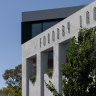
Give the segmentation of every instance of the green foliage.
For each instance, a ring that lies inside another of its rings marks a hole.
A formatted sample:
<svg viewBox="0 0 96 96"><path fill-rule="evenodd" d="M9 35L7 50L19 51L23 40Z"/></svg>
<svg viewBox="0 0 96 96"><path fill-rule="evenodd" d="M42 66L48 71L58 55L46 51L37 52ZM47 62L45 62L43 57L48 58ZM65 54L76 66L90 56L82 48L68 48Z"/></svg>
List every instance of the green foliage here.
<svg viewBox="0 0 96 96"><path fill-rule="evenodd" d="M36 79L36 75L35 75L30 78L30 79L32 83L35 83Z"/></svg>
<svg viewBox="0 0 96 96"><path fill-rule="evenodd" d="M13 89L14 91L13 96L22 96L22 81L20 79L19 84L19 86L18 87Z"/></svg>
<svg viewBox="0 0 96 96"><path fill-rule="evenodd" d="M69 51L67 55L67 59L68 59L67 63L62 65L61 69L62 75L63 73L62 87L62 91L63 91L62 95L69 96L96 96L96 50L94 46L94 39L96 28L91 28L90 30L86 29L81 29L78 35L78 41L73 37L70 42ZM56 90L55 87L53 88L53 85L49 83L50 84L46 84L47 88L52 92L54 96L61 96L59 95L54 95L54 91L50 89L52 88L55 90ZM58 93L57 90L56 93Z"/></svg>
<svg viewBox="0 0 96 96"><path fill-rule="evenodd" d="M18 88L11 88L7 87L2 89L1 91L0 89L0 93L4 94L5 96L22 96L22 91L21 86L16 87ZM10 94L11 95L9 95L9 94Z"/></svg>
<svg viewBox="0 0 96 96"><path fill-rule="evenodd" d="M3 77L6 82L7 85L8 83L8 87L17 87L19 83L20 79L21 81L22 75L22 65L21 64L17 66L16 65L15 69L6 70L4 74L3 73Z"/></svg>
<svg viewBox="0 0 96 96"><path fill-rule="evenodd" d="M53 70L47 70L49 71L45 74L47 74L49 78L52 78L53 72Z"/></svg>
<svg viewBox="0 0 96 96"><path fill-rule="evenodd" d="M9 87L5 88L4 88L0 90L0 95L1 93L4 94L6 96L8 96L8 94L13 95L14 92L13 92L12 88L7 88Z"/></svg>
<svg viewBox="0 0 96 96"><path fill-rule="evenodd" d="M6 94L4 95L7 96L22 96L22 78L21 80L22 76L22 65L19 65L15 67L15 69L6 70L4 74L3 75L4 80L5 80L8 85L7 87L0 90L0 93ZM10 94L11 95L9 95L9 94Z"/></svg>
<svg viewBox="0 0 96 96"><path fill-rule="evenodd" d="M62 94L58 93L56 89L55 88L55 87L50 80L48 85L45 81L45 83L46 87L53 93L53 96L64 96Z"/></svg>

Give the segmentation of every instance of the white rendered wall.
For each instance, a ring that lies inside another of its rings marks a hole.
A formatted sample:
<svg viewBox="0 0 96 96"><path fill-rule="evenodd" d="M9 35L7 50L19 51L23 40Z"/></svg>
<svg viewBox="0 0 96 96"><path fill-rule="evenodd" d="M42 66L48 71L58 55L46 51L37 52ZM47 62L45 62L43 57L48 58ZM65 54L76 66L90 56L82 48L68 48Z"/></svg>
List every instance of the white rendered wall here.
<svg viewBox="0 0 96 96"><path fill-rule="evenodd" d="M49 77L45 74L43 69L45 69L44 62L46 63L46 58L44 59L43 51L46 51L48 49L53 48L54 56L54 64L53 75L52 79L50 79L56 87L59 92L61 91L61 78L60 71L61 63L64 63L65 61L65 55L66 53L64 49L64 46L68 40L74 36L78 37L78 33L80 28L80 17L81 15L83 20L82 24L83 28L90 28L96 26L96 22L93 18L93 10L95 6L96 8L96 1L92 3L83 8L60 22L47 30L39 35L35 37L23 44L22 45L22 78L22 96L52 96L52 95L49 90L48 91L44 85L44 79L47 83L49 81ZM27 59L35 55L36 55L37 59L37 72L36 81L34 85L29 81L28 74L30 70L28 70L28 68ZM86 24L86 12L89 11L90 15L90 24ZM62 34L62 25L65 26L65 34L63 37ZM55 33L55 39L56 40L52 41L52 31L56 32ZM70 23L70 33L68 33L67 24L69 21ZM48 34L50 34L50 43L48 43ZM58 36L57 34L57 28L59 28L60 32ZM59 36L59 38L56 37Z"/></svg>

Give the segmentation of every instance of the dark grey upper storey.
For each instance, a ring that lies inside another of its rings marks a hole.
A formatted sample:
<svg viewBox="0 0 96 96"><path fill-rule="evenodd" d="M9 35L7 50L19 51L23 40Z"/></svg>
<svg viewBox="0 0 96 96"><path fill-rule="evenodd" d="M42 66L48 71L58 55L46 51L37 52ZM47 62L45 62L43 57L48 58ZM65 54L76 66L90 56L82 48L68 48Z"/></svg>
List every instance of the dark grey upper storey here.
<svg viewBox="0 0 96 96"><path fill-rule="evenodd" d="M80 6L76 6L72 7L60 8L55 9L43 10L36 11L24 12L22 14L22 21L21 28L22 26L21 31L21 42L22 44L33 38L43 32L56 24L66 18L82 8L86 6L87 5L84 5Z"/></svg>
<svg viewBox="0 0 96 96"><path fill-rule="evenodd" d="M24 12L22 14L22 22L36 21L46 20L55 19L61 18L65 18L69 16L79 10L85 6L86 5L81 5L83 6L76 6L72 7L60 8L55 9L43 10L36 11Z"/></svg>

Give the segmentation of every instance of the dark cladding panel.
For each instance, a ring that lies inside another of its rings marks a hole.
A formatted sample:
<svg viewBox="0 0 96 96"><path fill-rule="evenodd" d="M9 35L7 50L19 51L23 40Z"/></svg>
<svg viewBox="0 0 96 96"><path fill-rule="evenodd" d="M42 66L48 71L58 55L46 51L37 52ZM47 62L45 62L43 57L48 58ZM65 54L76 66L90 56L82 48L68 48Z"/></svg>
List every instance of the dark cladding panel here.
<svg viewBox="0 0 96 96"><path fill-rule="evenodd" d="M22 29L21 37L22 35L21 40L22 38L21 42L22 44L31 39L32 35L31 30L31 24L29 23L22 23L22 27L21 31Z"/></svg>
<svg viewBox="0 0 96 96"><path fill-rule="evenodd" d="M23 12L22 15L22 21L24 22L37 21L45 20L52 19L65 18L71 15L85 6L86 5L82 5L80 6L76 6L70 7L60 8L45 10L33 11L27 12Z"/></svg>

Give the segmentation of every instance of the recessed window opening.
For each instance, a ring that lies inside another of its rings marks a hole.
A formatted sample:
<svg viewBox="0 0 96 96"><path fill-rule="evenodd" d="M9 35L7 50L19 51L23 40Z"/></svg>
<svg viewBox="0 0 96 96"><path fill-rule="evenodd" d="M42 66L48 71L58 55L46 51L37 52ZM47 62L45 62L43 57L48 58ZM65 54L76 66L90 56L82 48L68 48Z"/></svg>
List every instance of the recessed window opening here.
<svg viewBox="0 0 96 96"><path fill-rule="evenodd" d="M29 58L28 57L28 62L27 66L29 67L27 67L29 78L29 80L33 81L31 82L34 83L36 79L36 75L37 65L36 56L34 56Z"/></svg>
<svg viewBox="0 0 96 96"><path fill-rule="evenodd" d="M47 64L48 67L47 74L49 78L52 78L53 72L53 49L52 51L48 51L48 64L47 62L48 66Z"/></svg>
<svg viewBox="0 0 96 96"><path fill-rule="evenodd" d="M86 24L89 24L90 22L90 15L88 10L86 13Z"/></svg>
<svg viewBox="0 0 96 96"><path fill-rule="evenodd" d="M82 16L80 16L80 28L82 28Z"/></svg>
<svg viewBox="0 0 96 96"><path fill-rule="evenodd" d="M50 43L50 34L48 32L48 43Z"/></svg>
<svg viewBox="0 0 96 96"><path fill-rule="evenodd" d="M48 70L53 70L53 51L49 51L48 54Z"/></svg>
<svg viewBox="0 0 96 96"><path fill-rule="evenodd" d="M68 33L70 33L70 22L67 22Z"/></svg>
<svg viewBox="0 0 96 96"><path fill-rule="evenodd" d="M41 37L40 39L40 49L41 47Z"/></svg>
<svg viewBox="0 0 96 96"><path fill-rule="evenodd" d="M32 60L33 62L32 61L33 65L32 63L33 69L33 75L36 75L36 58L35 56Z"/></svg>
<svg viewBox="0 0 96 96"><path fill-rule="evenodd" d="M46 43L46 38L47 37L43 36L43 44L45 47Z"/></svg>
<svg viewBox="0 0 96 96"><path fill-rule="evenodd" d="M96 20L96 7L94 7L93 15L94 17L95 22Z"/></svg>
<svg viewBox="0 0 96 96"><path fill-rule="evenodd" d="M60 30L61 29L57 28L57 39L59 39L60 35Z"/></svg>
<svg viewBox="0 0 96 96"><path fill-rule="evenodd" d="M52 41L55 41L55 33L56 32L52 31Z"/></svg>
<svg viewBox="0 0 96 96"><path fill-rule="evenodd" d="M66 26L62 25L62 36L65 36L65 27Z"/></svg>

